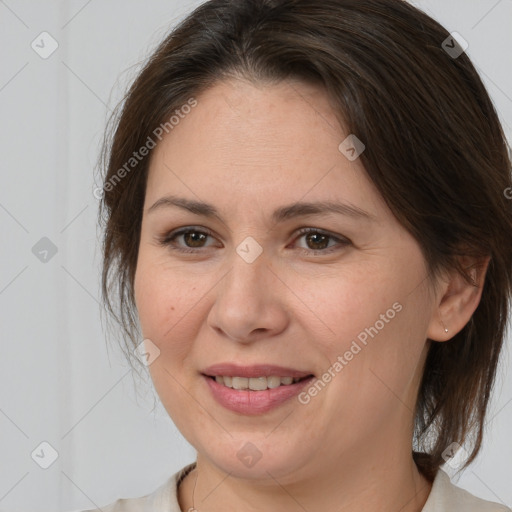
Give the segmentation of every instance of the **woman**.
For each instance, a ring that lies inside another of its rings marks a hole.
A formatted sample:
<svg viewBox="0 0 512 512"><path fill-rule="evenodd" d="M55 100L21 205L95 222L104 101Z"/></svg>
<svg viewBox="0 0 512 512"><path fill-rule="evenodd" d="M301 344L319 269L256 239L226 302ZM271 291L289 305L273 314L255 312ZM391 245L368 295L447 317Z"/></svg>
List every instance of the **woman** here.
<svg viewBox="0 0 512 512"><path fill-rule="evenodd" d="M201 5L159 46L129 91L106 149L102 218L105 224L103 286L106 304L128 336L127 355L148 367L158 395L173 421L197 451L197 459L147 497L116 501L102 511L338 510L400 512L511 511L503 504L484 501L453 485L440 466L461 449L467 466L481 449L483 426L505 333L512 281L512 208L504 192L511 186L510 162L503 132L487 92L464 51L464 44L419 10L400 0L214 0Z"/></svg>

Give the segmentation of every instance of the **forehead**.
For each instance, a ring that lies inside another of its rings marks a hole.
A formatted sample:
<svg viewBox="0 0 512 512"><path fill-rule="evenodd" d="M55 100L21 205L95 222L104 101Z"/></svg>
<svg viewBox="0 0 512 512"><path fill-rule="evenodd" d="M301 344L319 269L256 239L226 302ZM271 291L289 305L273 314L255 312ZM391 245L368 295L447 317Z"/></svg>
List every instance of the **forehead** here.
<svg viewBox="0 0 512 512"><path fill-rule="evenodd" d="M195 98L197 103L162 140L153 151L147 186L147 196L155 201L162 192L172 193L177 188L200 197L222 200L227 191L234 197L250 196L255 203L265 202L273 198L292 201L296 201L307 194L307 200L350 198L351 203L377 201L378 197L359 159L351 161L340 152L339 145L349 134L344 131L326 94L320 87L300 82L287 81L272 85L251 83L241 80L231 80L218 83Z"/></svg>
<svg viewBox="0 0 512 512"><path fill-rule="evenodd" d="M193 145L196 152L203 153L214 151L219 154L224 147L237 151L231 156L241 159L256 152L262 157L270 157L276 151L286 148L292 151L287 154L289 160L296 158L298 154L307 152L317 158L320 152L320 146L332 145L335 150L340 142L341 130L332 108L323 89L306 84L287 81L271 85L255 84L242 80L231 80L217 83L196 98L197 106L174 127L167 138L170 146L182 145L185 137L189 143L186 147Z"/></svg>

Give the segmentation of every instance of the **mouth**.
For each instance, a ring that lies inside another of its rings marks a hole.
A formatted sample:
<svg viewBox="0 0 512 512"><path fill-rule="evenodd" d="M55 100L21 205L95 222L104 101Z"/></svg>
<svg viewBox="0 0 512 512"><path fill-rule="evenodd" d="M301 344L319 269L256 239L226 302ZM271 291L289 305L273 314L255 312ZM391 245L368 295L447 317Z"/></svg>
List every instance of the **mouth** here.
<svg viewBox="0 0 512 512"><path fill-rule="evenodd" d="M205 376L215 381L219 384L228 388L241 391L263 391L269 389L273 389L298 383L311 378L314 375L310 374L303 377L279 376L241 377L243 376L214 375L216 376L206 375Z"/></svg>
<svg viewBox="0 0 512 512"><path fill-rule="evenodd" d="M255 392L265 392L265 391L274 393L284 391L284 388L296 388L303 385L304 381L313 379L314 374L306 371L269 364L263 364L247 366L238 365L226 362L214 365L207 368L202 371L202 375L211 381L213 381L221 388L232 390L231 392ZM253 393L249 393L252 397Z"/></svg>
<svg viewBox="0 0 512 512"><path fill-rule="evenodd" d="M297 396L314 378L313 374L306 372L274 366L266 365L243 367L230 364L221 364L204 370L201 375L207 385L210 395L216 402L229 411L250 416L265 414L287 403L292 403L292 398Z"/></svg>

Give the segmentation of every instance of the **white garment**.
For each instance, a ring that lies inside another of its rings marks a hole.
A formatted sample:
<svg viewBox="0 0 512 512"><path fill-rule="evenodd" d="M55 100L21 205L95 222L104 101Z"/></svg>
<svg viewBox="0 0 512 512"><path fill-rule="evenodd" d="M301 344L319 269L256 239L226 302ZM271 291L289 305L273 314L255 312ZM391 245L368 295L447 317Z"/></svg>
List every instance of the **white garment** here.
<svg viewBox="0 0 512 512"><path fill-rule="evenodd" d="M483 500L456 486L452 483L447 473L439 469L434 480L430 494L421 512L512 512L512 509L494 502ZM100 508L104 512L189 512L180 510L177 498L177 488L182 479L196 466L194 462L176 473L152 493L143 497L128 499L120 499L109 505ZM91 509L83 512L94 512L100 509Z"/></svg>

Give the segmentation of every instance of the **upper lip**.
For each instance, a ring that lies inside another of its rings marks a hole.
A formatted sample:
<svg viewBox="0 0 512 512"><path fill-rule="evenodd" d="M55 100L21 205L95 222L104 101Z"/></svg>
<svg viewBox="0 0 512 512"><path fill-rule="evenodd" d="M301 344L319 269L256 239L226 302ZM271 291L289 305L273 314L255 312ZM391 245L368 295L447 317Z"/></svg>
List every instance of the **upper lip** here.
<svg viewBox="0 0 512 512"><path fill-rule="evenodd" d="M205 368L201 373L208 376L227 376L236 377L234 376L251 378L276 376L283 377L303 378L312 375L312 373L270 364L264 364L245 366L241 366L230 363L219 363Z"/></svg>

